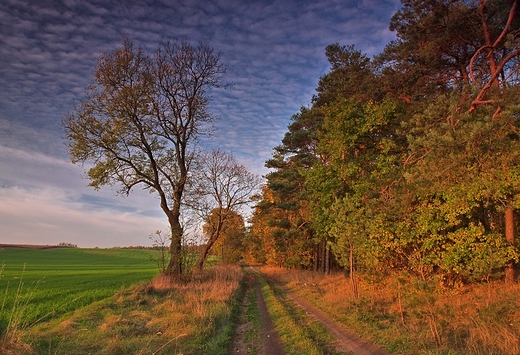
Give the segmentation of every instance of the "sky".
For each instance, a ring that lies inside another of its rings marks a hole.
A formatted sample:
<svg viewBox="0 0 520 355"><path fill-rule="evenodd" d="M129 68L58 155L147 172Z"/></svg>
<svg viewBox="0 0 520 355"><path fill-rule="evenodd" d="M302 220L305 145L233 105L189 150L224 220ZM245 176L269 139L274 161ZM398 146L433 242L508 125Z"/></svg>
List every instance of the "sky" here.
<svg viewBox="0 0 520 355"><path fill-rule="evenodd" d="M207 41L216 52L220 52L229 70L224 79L234 84L224 91L213 92L210 110L218 118L216 135L204 144L232 152L237 160L255 174L264 175L269 171L263 166L287 130L291 116L310 103L320 77L331 69L324 53L326 46L333 43L351 45L369 56L377 55L395 36L388 28L391 16L401 7L398 0L111 0L1 0L0 5L0 243L25 244L48 244L71 243L83 247L101 247L151 245L150 235L159 230L166 231L168 224L155 196L136 188L130 196L118 196L109 186L96 191L88 186L84 166L71 164L61 122L75 101L83 98L88 84L92 82L94 66L99 55L121 45L125 35L147 51L154 51L158 43L171 39L186 40L195 45L200 41Z"/></svg>

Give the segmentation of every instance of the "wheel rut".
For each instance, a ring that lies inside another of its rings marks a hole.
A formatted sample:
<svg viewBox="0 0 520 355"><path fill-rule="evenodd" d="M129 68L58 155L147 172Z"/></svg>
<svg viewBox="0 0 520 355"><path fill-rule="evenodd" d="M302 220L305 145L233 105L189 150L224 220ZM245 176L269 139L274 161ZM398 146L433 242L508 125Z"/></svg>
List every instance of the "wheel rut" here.
<svg viewBox="0 0 520 355"><path fill-rule="evenodd" d="M279 285L278 285L285 295L299 307L303 309L307 314L322 324L336 339L336 348L338 351L353 355L390 355L389 353L373 344L363 340L348 330L343 326L299 296L285 288Z"/></svg>
<svg viewBox="0 0 520 355"><path fill-rule="evenodd" d="M285 353L278 335L275 330L273 322L270 316L265 302L261 290L260 285L256 277L255 288L257 296L257 305L259 310L260 316L260 322L261 326L260 331L263 354L268 355L284 355Z"/></svg>

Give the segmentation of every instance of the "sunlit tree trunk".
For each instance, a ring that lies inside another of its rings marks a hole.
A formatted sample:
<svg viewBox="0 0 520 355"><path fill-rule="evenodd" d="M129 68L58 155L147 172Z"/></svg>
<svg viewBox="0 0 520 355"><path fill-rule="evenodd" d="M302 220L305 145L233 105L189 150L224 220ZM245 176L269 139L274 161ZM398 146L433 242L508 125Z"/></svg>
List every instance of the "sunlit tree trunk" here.
<svg viewBox="0 0 520 355"><path fill-rule="evenodd" d="M326 242L324 239L321 244L322 244L322 270L321 270L324 274L326 271Z"/></svg>
<svg viewBox="0 0 520 355"><path fill-rule="evenodd" d="M172 235L170 247L169 246L170 259L166 271L167 274L176 279L180 278L183 272L182 263L182 228L178 222L171 226L171 235Z"/></svg>
<svg viewBox="0 0 520 355"><path fill-rule="evenodd" d="M329 247L328 247L325 242L325 274L327 274L327 276L330 272L330 251Z"/></svg>
<svg viewBox="0 0 520 355"><path fill-rule="evenodd" d="M350 263L349 268L350 278L352 290L354 300L358 300L358 288L354 267L354 247L351 243L349 253Z"/></svg>
<svg viewBox="0 0 520 355"><path fill-rule="evenodd" d="M514 211L512 208L508 208L505 212L505 228L506 240L513 246L515 242L514 227ZM505 275L505 279L506 283L513 283L515 280L515 272L513 263L511 263L506 266Z"/></svg>
<svg viewBox="0 0 520 355"><path fill-rule="evenodd" d="M204 263L208 256L210 250L217 240L221 233L220 230L220 226L219 226L217 231L214 232L204 246L200 255L196 263L195 268L198 271L202 271L204 264Z"/></svg>
<svg viewBox="0 0 520 355"><path fill-rule="evenodd" d="M184 184L180 184L175 191L173 206L169 208L165 192L161 188L157 182L157 189L161 198L161 207L167 216L171 232L171 241L169 249L170 256L170 260L166 269L165 273L173 279L179 280L183 273L182 245L183 229L180 220L180 201L181 201L184 188Z"/></svg>
<svg viewBox="0 0 520 355"><path fill-rule="evenodd" d="M313 271L316 272L319 270L319 244L316 244L314 248L314 253L313 253L314 258L313 263Z"/></svg>

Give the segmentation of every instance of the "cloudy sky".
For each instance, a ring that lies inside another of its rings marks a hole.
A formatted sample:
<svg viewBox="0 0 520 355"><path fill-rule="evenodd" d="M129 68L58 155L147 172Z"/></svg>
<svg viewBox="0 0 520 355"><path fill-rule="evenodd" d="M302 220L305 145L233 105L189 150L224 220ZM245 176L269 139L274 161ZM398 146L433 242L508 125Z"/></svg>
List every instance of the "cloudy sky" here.
<svg viewBox="0 0 520 355"><path fill-rule="evenodd" d="M256 174L265 175L264 161L271 156L273 147L279 144L292 115L309 104L319 77L330 70L323 50L330 43L350 44L370 56L378 54L394 36L388 29L390 18L399 8L400 0L90 0L1 0L0 8L0 243L35 243L40 244L73 243L83 247L103 247L137 245L150 245L149 235L158 229L166 229L167 223L154 196L137 189L130 197L118 196L109 188L96 191L88 187L83 168L70 163L60 123L75 99L81 99L91 79L96 59L103 51L114 49L122 43L122 35L128 36L145 49L153 51L158 43L172 38L189 40L194 44L205 39L221 56L229 71L225 79L235 85L223 92L215 92L211 110L220 120L211 145L233 153L238 160Z"/></svg>

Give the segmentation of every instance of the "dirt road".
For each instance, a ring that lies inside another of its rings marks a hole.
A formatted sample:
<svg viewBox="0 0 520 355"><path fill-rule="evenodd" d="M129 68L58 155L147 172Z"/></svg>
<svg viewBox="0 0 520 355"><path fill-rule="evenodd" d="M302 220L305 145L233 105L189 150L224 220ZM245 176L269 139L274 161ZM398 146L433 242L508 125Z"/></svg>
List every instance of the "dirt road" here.
<svg viewBox="0 0 520 355"><path fill-rule="evenodd" d="M262 294L260 285L257 273L247 272L245 276L244 294L237 327L236 327L234 339L232 347L232 354L243 355L284 355L283 346L275 329Z"/></svg>
<svg viewBox="0 0 520 355"><path fill-rule="evenodd" d="M280 288L288 299L292 301L297 306L303 309L307 315L313 318L324 326L335 339L334 345L337 351L347 354L354 355L389 355L389 353L375 345L361 339L343 326L299 296L280 285L276 283L276 287ZM266 308L258 288L257 289L260 314L263 319L262 326L272 327L272 322L270 322L269 315ZM268 334L268 338L275 337L272 328L268 328L262 331ZM283 352L273 352L263 353L266 354L283 354ZM249 268L254 272L260 274L260 270L253 268ZM270 279L271 284L275 281ZM263 278L267 278L264 274Z"/></svg>
<svg viewBox="0 0 520 355"><path fill-rule="evenodd" d="M343 326L324 313L319 310L302 298L286 289L278 285L284 292L286 296L298 306L304 310L307 314L315 319L323 325L336 339L336 348L338 351L353 355L389 355L389 353L371 343L365 341L361 339L354 334L350 332Z"/></svg>

